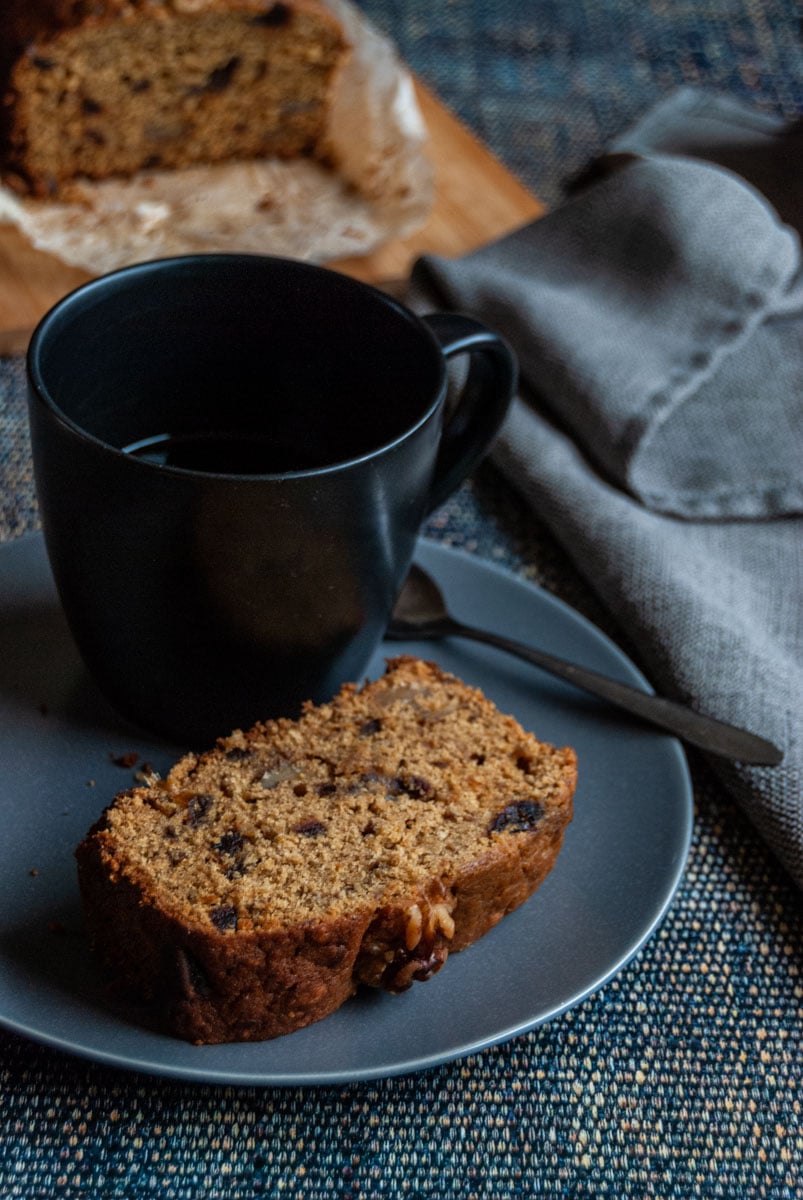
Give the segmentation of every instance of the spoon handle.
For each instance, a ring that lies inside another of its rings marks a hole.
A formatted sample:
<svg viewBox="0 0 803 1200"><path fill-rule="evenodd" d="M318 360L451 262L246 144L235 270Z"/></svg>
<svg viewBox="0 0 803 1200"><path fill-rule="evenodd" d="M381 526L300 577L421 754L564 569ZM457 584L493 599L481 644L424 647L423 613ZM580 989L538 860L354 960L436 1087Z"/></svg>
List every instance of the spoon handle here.
<svg viewBox="0 0 803 1200"><path fill-rule="evenodd" d="M702 714L674 701L644 692L595 672L503 636L478 629L449 620L448 633L488 644L504 650L665 730L696 746L715 754L748 764L775 766L783 760L783 753L775 745L756 735Z"/></svg>

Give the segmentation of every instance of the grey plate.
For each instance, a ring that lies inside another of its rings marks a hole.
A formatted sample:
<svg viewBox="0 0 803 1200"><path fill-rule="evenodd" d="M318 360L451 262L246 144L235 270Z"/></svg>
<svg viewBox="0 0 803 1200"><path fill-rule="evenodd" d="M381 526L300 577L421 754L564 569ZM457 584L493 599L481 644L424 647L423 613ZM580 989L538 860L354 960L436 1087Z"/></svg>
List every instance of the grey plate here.
<svg viewBox="0 0 803 1200"><path fill-rule="evenodd" d="M115 765L110 757L133 751L163 772L182 749L153 739L122 722L98 694L78 658L58 605L41 538L36 534L0 548L0 794L3 834L0 850L0 1025L51 1046L117 1067L198 1081L258 1085L336 1084L421 1070L513 1037L574 1006L621 969L656 928L678 885L689 848L693 795L680 745L499 651L465 642L389 644L379 650L368 673L381 673L384 655L408 651L435 660L484 692L544 740L575 746L581 764L575 816L557 866L536 895L472 948L452 957L440 975L400 996L360 994L327 1020L285 1038L257 1044L197 1047L144 1031L113 1008L83 935L72 850L115 792L130 785L133 771ZM647 688L637 670L605 636L562 602L494 567L428 541L421 543L419 561L436 575L458 615Z"/></svg>

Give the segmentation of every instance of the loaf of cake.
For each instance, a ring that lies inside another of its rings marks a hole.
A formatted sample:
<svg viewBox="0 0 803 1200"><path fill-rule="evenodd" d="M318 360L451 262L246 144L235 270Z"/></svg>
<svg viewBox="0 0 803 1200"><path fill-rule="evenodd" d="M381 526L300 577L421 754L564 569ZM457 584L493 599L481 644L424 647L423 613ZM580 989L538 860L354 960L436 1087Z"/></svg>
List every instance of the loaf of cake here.
<svg viewBox="0 0 803 1200"><path fill-rule="evenodd" d="M328 107L335 75L349 51L340 23L319 0L8 0L0 6L0 166L5 181L21 191L40 196L58 196L69 180L129 176L144 168L179 168L194 164L273 156L326 155L325 135Z"/></svg>
<svg viewBox="0 0 803 1200"><path fill-rule="evenodd" d="M77 849L80 889L91 939L121 988L139 999L158 1028L197 1043L267 1039L290 1032L333 1013L361 984L398 993L438 972L450 954L477 940L532 894L555 864L571 815L576 776L575 753L540 742L481 694L431 663L405 656L390 661L384 676L359 688L347 684L330 704L307 706L298 721L275 720L221 739L212 751L184 756L166 777L119 794Z"/></svg>

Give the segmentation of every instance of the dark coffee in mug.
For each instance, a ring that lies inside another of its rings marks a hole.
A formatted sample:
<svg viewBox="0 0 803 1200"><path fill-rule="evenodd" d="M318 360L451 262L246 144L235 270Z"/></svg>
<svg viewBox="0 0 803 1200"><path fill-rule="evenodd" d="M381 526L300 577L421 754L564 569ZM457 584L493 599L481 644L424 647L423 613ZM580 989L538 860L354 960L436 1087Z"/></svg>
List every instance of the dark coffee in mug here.
<svg viewBox="0 0 803 1200"><path fill-rule="evenodd" d="M178 467L186 470L237 475L273 474L312 469L326 465L332 457L325 449L282 445L271 433L258 430L218 430L185 431L177 434L162 433L139 439L122 448L124 452L156 465Z"/></svg>
<svg viewBox="0 0 803 1200"><path fill-rule="evenodd" d="M79 649L93 676L121 713L148 728L199 746L237 726L280 715L296 716L304 700L322 701L363 670L381 636L414 551L420 524L479 461L507 411L516 376L510 351L495 334L468 318L447 313L420 318L387 296L336 272L293 261L245 255L205 255L139 264L89 283L60 302L39 324L28 354L30 416L37 490L48 553L61 600ZM447 359L462 352L470 356L466 381L446 420Z"/></svg>

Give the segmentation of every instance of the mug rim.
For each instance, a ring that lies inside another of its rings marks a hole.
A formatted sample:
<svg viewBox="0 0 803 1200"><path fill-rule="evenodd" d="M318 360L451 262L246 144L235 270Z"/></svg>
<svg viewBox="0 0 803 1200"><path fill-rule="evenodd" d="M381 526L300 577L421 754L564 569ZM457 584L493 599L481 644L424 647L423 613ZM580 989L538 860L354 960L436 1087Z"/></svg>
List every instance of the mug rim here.
<svg viewBox="0 0 803 1200"><path fill-rule="evenodd" d="M329 267L283 256L225 252L179 255L146 260L128 265L98 276L72 289L51 306L35 326L26 353L26 374L36 397L56 420L78 439L146 471L154 471L161 475L244 482L310 478L347 470L390 452L416 434L433 416L445 396L447 380L446 359L434 333L423 319L400 301L377 287ZM302 274L335 277L342 286L362 295L367 294L404 320L420 334L433 352L438 369L438 380L434 395L417 419L396 436L366 452L320 466L269 472L239 473L191 468L159 463L133 455L90 432L64 412L52 395L45 381L41 361L43 347L52 327L74 306L117 280L169 271L177 267L233 265L238 262L279 265Z"/></svg>

